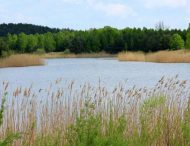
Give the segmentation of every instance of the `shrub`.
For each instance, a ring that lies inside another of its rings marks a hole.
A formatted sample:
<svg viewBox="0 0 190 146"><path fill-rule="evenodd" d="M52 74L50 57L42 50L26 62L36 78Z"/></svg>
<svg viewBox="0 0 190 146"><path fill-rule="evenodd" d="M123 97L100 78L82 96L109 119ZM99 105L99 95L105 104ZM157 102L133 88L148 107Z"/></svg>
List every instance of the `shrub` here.
<svg viewBox="0 0 190 146"><path fill-rule="evenodd" d="M101 114L94 114L95 112L94 103L87 101L85 104L85 108L81 110L81 112L80 117L77 117L75 123L70 125L70 126L67 131L67 138L68 142L67 145L70 146L126 146L127 144L127 140L124 136L124 132L127 124L126 125L126 120L124 116L120 116L118 119L114 119L111 112L109 119L108 118L106 122L107 122L106 127L103 123L104 119ZM101 130L105 128L105 131Z"/></svg>
<svg viewBox="0 0 190 146"><path fill-rule="evenodd" d="M45 48L38 48L35 53L38 54L45 54L46 53L44 49Z"/></svg>
<svg viewBox="0 0 190 146"><path fill-rule="evenodd" d="M189 49L190 49L190 31L189 29L186 35L186 48Z"/></svg>
<svg viewBox="0 0 190 146"><path fill-rule="evenodd" d="M6 50L2 50L1 53L1 57L4 58L11 56L13 53L14 52L10 50L4 51Z"/></svg>
<svg viewBox="0 0 190 146"><path fill-rule="evenodd" d="M0 57L5 57L9 56L9 47L4 39L0 38Z"/></svg>
<svg viewBox="0 0 190 146"><path fill-rule="evenodd" d="M185 48L184 47L184 41L180 35L176 33L176 34L173 35L170 40L170 48L174 50L179 49Z"/></svg>
<svg viewBox="0 0 190 146"><path fill-rule="evenodd" d="M66 49L66 51L65 49L63 53L66 54L70 54L72 52L68 49Z"/></svg>

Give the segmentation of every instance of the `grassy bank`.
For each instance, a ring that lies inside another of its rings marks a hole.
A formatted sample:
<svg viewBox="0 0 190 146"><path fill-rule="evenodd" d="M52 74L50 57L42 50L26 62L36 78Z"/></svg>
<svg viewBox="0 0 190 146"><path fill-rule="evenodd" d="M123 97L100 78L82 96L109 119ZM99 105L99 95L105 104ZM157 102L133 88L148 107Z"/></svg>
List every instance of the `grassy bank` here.
<svg viewBox="0 0 190 146"><path fill-rule="evenodd" d="M118 60L123 61L132 61L149 62L166 63L190 63L190 51L183 50L179 50L177 51L161 51L153 53L148 53L146 54L142 52L135 52L119 53L118 56Z"/></svg>
<svg viewBox="0 0 190 146"><path fill-rule="evenodd" d="M40 56L36 55L23 54L19 54L17 55L12 55L8 57L4 58L1 58L0 61L0 68L11 67L18 67L31 66L35 66L44 65L44 61L43 60Z"/></svg>
<svg viewBox="0 0 190 146"><path fill-rule="evenodd" d="M162 78L153 89L141 88L124 89L124 87L120 85L116 87L113 91L109 91L100 84L97 87L86 84L75 90L74 81L64 87L60 88L61 79L58 80L51 84L46 88L38 90L33 90L32 86L28 87L16 87L12 94L9 90L9 83L4 83L2 95L9 94L5 97L10 99L6 103L6 107L3 113L3 123L0 129L0 135L1 139L4 139L12 133L19 133L21 138L14 140L13 145L16 146L77 146L151 146L185 146L190 145L190 110L189 89L186 81L180 81L176 77L168 79Z"/></svg>
<svg viewBox="0 0 190 146"><path fill-rule="evenodd" d="M43 56L43 57L48 59L53 58L104 58L115 57L118 55L109 54L104 52L96 53L85 53L77 54L69 53L67 54L66 52L66 54L63 52L54 52L50 53L47 53L41 56Z"/></svg>

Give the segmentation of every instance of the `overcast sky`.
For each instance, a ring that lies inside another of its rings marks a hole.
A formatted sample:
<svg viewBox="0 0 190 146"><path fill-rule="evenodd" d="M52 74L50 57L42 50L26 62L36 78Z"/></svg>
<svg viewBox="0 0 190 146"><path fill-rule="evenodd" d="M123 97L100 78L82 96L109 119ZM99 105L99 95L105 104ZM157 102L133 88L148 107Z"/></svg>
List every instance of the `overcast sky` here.
<svg viewBox="0 0 190 146"><path fill-rule="evenodd" d="M165 25L171 28L177 28L186 29L190 21L190 0L0 0L0 23L29 23L41 25L45 25L51 27L63 28L80 29L99 28L105 26L110 26L118 28L133 27L143 27L154 28L156 23L160 21L163 21Z"/></svg>

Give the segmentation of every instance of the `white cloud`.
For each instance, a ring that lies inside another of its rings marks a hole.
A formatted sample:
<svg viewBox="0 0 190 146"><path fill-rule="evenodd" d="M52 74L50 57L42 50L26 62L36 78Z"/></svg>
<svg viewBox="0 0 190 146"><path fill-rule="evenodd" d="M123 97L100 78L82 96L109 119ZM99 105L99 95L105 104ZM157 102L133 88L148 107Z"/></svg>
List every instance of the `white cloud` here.
<svg viewBox="0 0 190 146"><path fill-rule="evenodd" d="M40 20L35 17L30 16L25 14L21 12L15 12L11 9L6 8L9 6L5 5L0 4L0 23L21 23L19 22L33 23L34 21L39 22L35 20Z"/></svg>
<svg viewBox="0 0 190 146"><path fill-rule="evenodd" d="M87 1L89 5L90 6L94 9L98 11L104 12L106 14L112 16L123 16L132 15L136 15L136 13L132 8L125 4L117 3L106 3L101 1L91 0L87 0Z"/></svg>
<svg viewBox="0 0 190 146"><path fill-rule="evenodd" d="M181 7L185 7L187 5L188 1L186 0L144 0L144 2L145 6L149 8L162 7L170 7L174 8Z"/></svg>
<svg viewBox="0 0 190 146"><path fill-rule="evenodd" d="M8 12L4 12L4 15L0 18L0 22L11 23L21 23L19 22L28 23L32 23L40 21L36 18L30 16L26 16L26 15L20 13L16 13L12 14Z"/></svg>
<svg viewBox="0 0 190 146"><path fill-rule="evenodd" d="M106 15L113 16L127 16L131 15L133 16L137 14L134 10L132 10L134 9L126 4L120 3L109 2L105 2L102 0L61 0L61 2L72 4L77 4L86 5L94 10L105 13Z"/></svg>

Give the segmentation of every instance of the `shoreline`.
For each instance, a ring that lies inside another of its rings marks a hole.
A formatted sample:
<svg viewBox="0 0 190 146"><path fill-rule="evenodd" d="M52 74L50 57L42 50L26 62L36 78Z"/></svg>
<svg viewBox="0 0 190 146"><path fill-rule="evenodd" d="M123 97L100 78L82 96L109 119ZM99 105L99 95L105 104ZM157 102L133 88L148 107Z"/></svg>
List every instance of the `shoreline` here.
<svg viewBox="0 0 190 146"><path fill-rule="evenodd" d="M72 53L68 54L65 54L61 52L50 52L52 53L48 53L41 55L41 56L46 59L62 58L116 58L117 56L117 54L110 54L102 52L98 53L86 53L76 54Z"/></svg>
<svg viewBox="0 0 190 146"><path fill-rule="evenodd" d="M38 66L45 65L44 60L47 59L66 58L64 59L71 58L113 58L119 61L126 62L142 62L161 63L190 63L190 51L188 50L178 50L174 51L162 51L150 53L138 52L123 52L116 54L110 54L103 52L98 53L94 53L70 54L65 54L62 52L54 52L43 54L15 54L10 56L6 58L1 58L0 61L0 68L17 67L36 66Z"/></svg>
<svg viewBox="0 0 190 146"><path fill-rule="evenodd" d="M161 63L190 63L190 51L188 50L178 50L174 51L160 51L151 53L137 52L123 52L118 54L117 59L120 61L126 61L131 62L129 61L144 62Z"/></svg>

